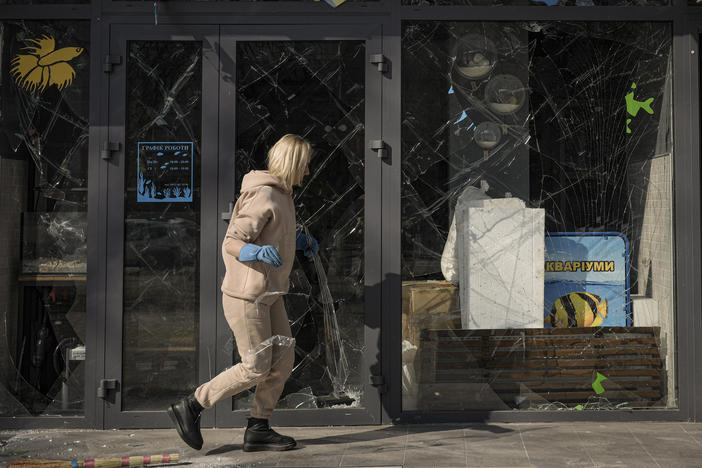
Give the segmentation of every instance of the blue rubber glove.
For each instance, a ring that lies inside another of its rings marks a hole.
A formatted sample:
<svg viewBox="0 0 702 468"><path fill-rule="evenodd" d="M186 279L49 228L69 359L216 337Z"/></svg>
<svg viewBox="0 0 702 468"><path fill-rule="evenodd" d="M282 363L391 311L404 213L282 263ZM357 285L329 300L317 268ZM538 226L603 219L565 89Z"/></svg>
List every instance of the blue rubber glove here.
<svg viewBox="0 0 702 468"><path fill-rule="evenodd" d="M312 259L314 254L317 254L319 249L317 240L311 236L309 237L302 232L297 232L296 237L296 250L304 250L304 255L310 259Z"/></svg>
<svg viewBox="0 0 702 468"><path fill-rule="evenodd" d="M282 260L277 250L271 245L260 246L253 244L245 244L240 250L238 258L241 262L261 261L269 264L275 267L278 267L282 265Z"/></svg>

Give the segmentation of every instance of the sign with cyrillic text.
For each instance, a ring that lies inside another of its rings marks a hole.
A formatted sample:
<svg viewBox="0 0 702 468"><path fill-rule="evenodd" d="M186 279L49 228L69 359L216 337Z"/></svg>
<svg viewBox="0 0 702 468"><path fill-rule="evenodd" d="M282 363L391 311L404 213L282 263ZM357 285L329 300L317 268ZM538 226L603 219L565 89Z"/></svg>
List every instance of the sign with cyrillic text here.
<svg viewBox="0 0 702 468"><path fill-rule="evenodd" d="M614 232L605 233L547 233L545 240L545 260L544 321L545 327L584 327L607 326L631 326L628 261L629 249L628 241L623 234Z"/></svg>
<svg viewBox="0 0 702 468"><path fill-rule="evenodd" d="M138 142L137 202L193 202L193 142Z"/></svg>

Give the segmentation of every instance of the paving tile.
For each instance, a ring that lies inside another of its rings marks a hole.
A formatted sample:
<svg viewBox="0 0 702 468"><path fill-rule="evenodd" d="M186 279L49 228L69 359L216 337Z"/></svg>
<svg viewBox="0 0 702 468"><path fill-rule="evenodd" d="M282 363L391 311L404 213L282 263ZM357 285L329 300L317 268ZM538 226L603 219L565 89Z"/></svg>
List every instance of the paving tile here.
<svg viewBox="0 0 702 468"><path fill-rule="evenodd" d="M327 437L320 437L322 433L316 434L312 434L312 438L301 437L297 437L298 445L298 449L281 453L281 457L278 462L277 466L293 467L294 466L326 467L339 466L347 445L347 436L343 434L339 435L328 430ZM288 433L292 434L289 430Z"/></svg>
<svg viewBox="0 0 702 468"><path fill-rule="evenodd" d="M473 424L468 424L464 426L464 430L494 434L500 434L518 432L520 426L515 423L501 423L481 424L475 423Z"/></svg>
<svg viewBox="0 0 702 468"><path fill-rule="evenodd" d="M592 467L596 464L588 452L588 447L584 445L570 424L531 424L527 425L519 425L520 435L529 462L541 468L559 468L564 466L573 467Z"/></svg>
<svg viewBox="0 0 702 468"><path fill-rule="evenodd" d="M702 424L685 423L678 424L682 430L695 442L702 447Z"/></svg>
<svg viewBox="0 0 702 468"><path fill-rule="evenodd" d="M407 429L404 427L389 427L374 431L370 431L348 435L348 444L342 460L342 466L382 466L401 465L403 461L405 448L407 444Z"/></svg>
<svg viewBox="0 0 702 468"><path fill-rule="evenodd" d="M297 441L299 450L297 449L290 452L294 455L304 449L306 453L313 454L321 453L333 455L342 455L345 451L348 443L346 439L342 439L338 442L319 444L314 444L309 440L299 438Z"/></svg>
<svg viewBox="0 0 702 468"><path fill-rule="evenodd" d="M664 468L672 467L677 468L698 468L702 465L702 461L699 456L691 458L676 456L674 457L656 457L657 465L655 465Z"/></svg>
<svg viewBox="0 0 702 468"><path fill-rule="evenodd" d="M677 422L677 424L683 428L688 431L701 431L702 433L702 423L688 422Z"/></svg>
<svg viewBox="0 0 702 468"><path fill-rule="evenodd" d="M540 468L562 468L566 467L571 468L593 468L597 466L592 463L592 461L574 458L570 456L565 456L561 457L557 457L546 460L541 458L531 459L532 466Z"/></svg>
<svg viewBox="0 0 702 468"><path fill-rule="evenodd" d="M275 467L326 467L326 468L339 466L341 462L342 456L341 454L337 455L321 455L299 457L291 456L283 456Z"/></svg>
<svg viewBox="0 0 702 468"><path fill-rule="evenodd" d="M22 434L11 439L5 449L15 447L19 450L29 450L34 458L65 459L80 459L100 457L108 457L128 455L147 455L159 453L178 453L181 459L199 453L183 443L178 436L172 437L169 430L134 431L56 430L45 430Z"/></svg>
<svg viewBox="0 0 702 468"><path fill-rule="evenodd" d="M421 466L419 467L440 466L465 466L466 460L465 444L462 435L454 439L453 437L441 437L423 438L418 440L412 441L412 435L409 435L407 447L405 451L403 466L408 467ZM457 432L453 429L452 433Z"/></svg>
<svg viewBox="0 0 702 468"><path fill-rule="evenodd" d="M572 437L579 439L596 466L619 467L661 467L642 448L628 430L626 424L614 423L570 423L575 432Z"/></svg>
<svg viewBox="0 0 702 468"><path fill-rule="evenodd" d="M594 467L595 468L640 468L638 467L647 468L662 468L654 462L650 461L634 460L629 460L621 458L620 459L609 461L596 461Z"/></svg>
<svg viewBox="0 0 702 468"><path fill-rule="evenodd" d="M407 436L400 436L402 437L389 438L377 440L356 440L352 439L348 440L346 452L347 454L354 453L364 453L370 451L375 451L379 452L404 450L407 445Z"/></svg>
<svg viewBox="0 0 702 468"><path fill-rule="evenodd" d="M356 454L344 455L341 462L341 466L348 467L353 467L396 466L402 466L405 454L403 449L394 452L380 453Z"/></svg>
<svg viewBox="0 0 702 468"><path fill-rule="evenodd" d="M702 446L687 432L678 424L662 423L646 425L646 428L635 425L630 425L628 429L632 435L647 453L661 466L671 466L671 460L675 460L675 463L692 463L695 459L700 466L702 458Z"/></svg>
<svg viewBox="0 0 702 468"><path fill-rule="evenodd" d="M403 466L401 465L386 464L384 463L369 462L368 464L358 465L341 465L347 468L371 468L369 467L376 468L403 468Z"/></svg>
<svg viewBox="0 0 702 468"><path fill-rule="evenodd" d="M312 436L312 437L300 435L298 436L288 433L290 435L295 438L299 445L309 448L320 449L325 449L329 448L333 450L337 450L333 447L344 446L351 441L348 435L344 435L328 434L325 436L320 435L317 437Z"/></svg>
<svg viewBox="0 0 702 468"><path fill-rule="evenodd" d="M417 424L415 425L410 425L406 426L408 434L425 434L429 435L433 433L440 433L448 431L458 430L459 431L464 429L469 424Z"/></svg>
<svg viewBox="0 0 702 468"><path fill-rule="evenodd" d="M408 430L406 426L387 426L389 427L375 428L368 428L364 431L359 431L347 434L346 435L349 441L376 441L395 440L406 437Z"/></svg>
<svg viewBox="0 0 702 468"><path fill-rule="evenodd" d="M469 426L464 431L466 446L466 465L474 467L483 466L524 466L529 465L529 460L524 449L518 428L514 427L510 428L495 425Z"/></svg>
<svg viewBox="0 0 702 468"><path fill-rule="evenodd" d="M462 442L464 435L463 428L458 426L421 426L417 427L412 427L408 428L407 439L407 448L410 449L414 447L423 447L429 441L446 444Z"/></svg>
<svg viewBox="0 0 702 468"><path fill-rule="evenodd" d="M405 450L407 446L405 437L390 439L385 439L381 441L349 441L346 451L348 455L360 453L373 452L381 453L402 451Z"/></svg>
<svg viewBox="0 0 702 468"><path fill-rule="evenodd" d="M241 444L226 444L221 446L213 448L207 451L204 450L199 453L205 462L219 465L230 464L246 464L263 463L270 466L275 466L279 461L282 456L280 452L243 452ZM198 457L187 461L195 462L201 458Z"/></svg>
<svg viewBox="0 0 702 468"><path fill-rule="evenodd" d="M193 457L186 461L193 467L235 467L239 468L250 467L257 467L264 468L277 466L279 459L279 455L270 453L258 453L254 454L244 453L249 456L217 456Z"/></svg>
<svg viewBox="0 0 702 468"><path fill-rule="evenodd" d="M403 468L417 468L440 467L465 467L465 456L453 456L436 452L432 453L409 451L406 453Z"/></svg>

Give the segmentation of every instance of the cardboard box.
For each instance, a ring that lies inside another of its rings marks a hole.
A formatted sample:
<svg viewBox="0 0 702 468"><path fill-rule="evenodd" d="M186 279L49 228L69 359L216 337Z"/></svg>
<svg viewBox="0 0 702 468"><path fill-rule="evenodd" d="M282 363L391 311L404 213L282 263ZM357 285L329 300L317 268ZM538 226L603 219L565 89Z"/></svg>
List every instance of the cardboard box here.
<svg viewBox="0 0 702 468"><path fill-rule="evenodd" d="M417 374L417 360L420 334L423 329L453 329L460 328L461 311L458 300L458 287L447 281L410 281L402 283L402 306L403 372L403 411L417 410L417 400L419 388L416 378Z"/></svg>
<svg viewBox="0 0 702 468"><path fill-rule="evenodd" d="M458 297L458 287L447 281L410 281L402 283L402 338L419 347L419 337L422 329L453 329L460 328L461 312Z"/></svg>

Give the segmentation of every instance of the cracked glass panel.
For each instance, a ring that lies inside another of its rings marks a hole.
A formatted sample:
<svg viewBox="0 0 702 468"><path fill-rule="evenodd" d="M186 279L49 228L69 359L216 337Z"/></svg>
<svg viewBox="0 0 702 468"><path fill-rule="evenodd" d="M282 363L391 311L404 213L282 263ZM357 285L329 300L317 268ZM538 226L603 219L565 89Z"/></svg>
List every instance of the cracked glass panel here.
<svg viewBox="0 0 702 468"><path fill-rule="evenodd" d="M265 169L267 150L285 133L295 133L307 138L313 145L315 152L309 168L310 174L293 193L298 228L319 241L319 253L310 260L299 250L290 279L290 289L284 300L295 344L295 367L278 404L278 408L319 408L361 406L362 388L361 374L364 346L364 182L365 44L361 41L314 41L274 42L237 42L236 178L234 182L237 192L244 174L253 169ZM254 390L235 396L233 409L250 408ZM233 357L234 363L240 359L237 352Z"/></svg>
<svg viewBox="0 0 702 468"><path fill-rule="evenodd" d="M90 25L88 21L2 21L0 25L0 231L0 347L0 417L40 416L82 416L84 411L85 327L86 314L88 169ZM49 57L41 63L38 57Z"/></svg>
<svg viewBox="0 0 702 468"><path fill-rule="evenodd" d="M201 42L181 41L130 41L128 45L127 70L125 213L122 406L123 410L156 410L191 392L198 384L198 366L200 274L200 152L201 129L202 47Z"/></svg>
<svg viewBox="0 0 702 468"><path fill-rule="evenodd" d="M467 6L568 6L664 6L669 4L669 0L402 0L402 5L412 5L416 6L427 5L435 5L442 6L447 5L458 6L462 5Z"/></svg>
<svg viewBox="0 0 702 468"><path fill-rule="evenodd" d="M193 0L199 2L239 2L243 3L252 2L274 2L283 1L288 2L292 1L296 2L300 2L321 1L319 0ZM352 3L357 3L374 2L379 0L323 0L327 3L331 5L336 2L337 6L345 2ZM138 1L149 2L153 2L153 0L112 0L119 2L131 2ZM1 4L3 0L0 0Z"/></svg>
<svg viewBox="0 0 702 468"><path fill-rule="evenodd" d="M403 410L471 410L492 409L561 410L668 408L677 406L673 290L671 96L672 88L671 26L665 23L523 22L406 22L403 27L402 122L402 302Z"/></svg>
<svg viewBox="0 0 702 468"><path fill-rule="evenodd" d="M90 0L0 0L0 4L20 5L37 4L73 4L90 3Z"/></svg>

